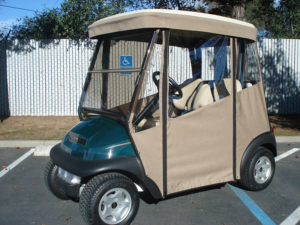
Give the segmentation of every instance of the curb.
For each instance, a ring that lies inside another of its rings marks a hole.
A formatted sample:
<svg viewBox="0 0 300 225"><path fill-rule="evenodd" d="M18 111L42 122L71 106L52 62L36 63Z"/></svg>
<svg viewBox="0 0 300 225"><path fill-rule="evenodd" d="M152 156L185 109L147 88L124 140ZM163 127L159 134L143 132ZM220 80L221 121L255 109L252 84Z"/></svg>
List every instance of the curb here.
<svg viewBox="0 0 300 225"><path fill-rule="evenodd" d="M300 136L277 136L279 137L274 137L276 138L276 142L279 143L291 143L295 142L299 143L300 141Z"/></svg>
<svg viewBox="0 0 300 225"><path fill-rule="evenodd" d="M41 145L42 146L37 146L36 145L35 150L33 154L35 156L49 156L50 151L53 146L54 145L49 146Z"/></svg>
<svg viewBox="0 0 300 225"><path fill-rule="evenodd" d="M0 143L0 147L30 147L35 148L35 150L33 154L35 156L49 156L49 153L52 147L57 144L61 142L61 140L6 140L2 141L1 139Z"/></svg>
<svg viewBox="0 0 300 225"><path fill-rule="evenodd" d="M21 147L28 147L45 146L51 146L51 147L61 142L61 140L0 140L0 147L16 147L14 146Z"/></svg>

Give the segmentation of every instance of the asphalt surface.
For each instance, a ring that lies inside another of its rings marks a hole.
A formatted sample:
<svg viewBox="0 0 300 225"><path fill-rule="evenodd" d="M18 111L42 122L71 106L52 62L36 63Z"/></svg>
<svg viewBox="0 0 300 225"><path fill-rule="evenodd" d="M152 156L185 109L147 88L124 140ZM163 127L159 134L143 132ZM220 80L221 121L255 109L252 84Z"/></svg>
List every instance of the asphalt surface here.
<svg viewBox="0 0 300 225"><path fill-rule="evenodd" d="M50 157L36 157L31 155L6 174L0 178L0 224L4 225L17 224L15 225L36 224L40 225L71 224L84 224L79 211L78 203L71 201L65 201L57 199L49 192L45 186L43 178L44 169ZM141 194L141 198L139 211L132 225L169 224L175 225L204 224L261 224L257 218L226 183L222 184L198 189L192 192L187 192L180 195L176 195L162 201L154 202ZM279 224L283 221L296 209L300 206L300 194L299 190L300 186L300 151L297 152L277 162L275 176L270 186L265 190L258 192L244 191L267 215L275 224ZM1 165L8 165L31 149L29 148L23 148L18 150L13 148L0 148L0 161ZM300 143L279 143L277 151L281 154L293 148L300 148ZM239 187L234 182L229 184Z"/></svg>

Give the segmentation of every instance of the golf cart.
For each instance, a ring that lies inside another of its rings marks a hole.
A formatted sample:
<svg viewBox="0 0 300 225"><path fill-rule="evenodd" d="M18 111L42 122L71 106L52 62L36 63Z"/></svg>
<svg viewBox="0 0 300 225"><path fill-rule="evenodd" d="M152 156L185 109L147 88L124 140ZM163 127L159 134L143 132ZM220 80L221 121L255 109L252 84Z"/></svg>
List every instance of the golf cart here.
<svg viewBox="0 0 300 225"><path fill-rule="evenodd" d="M168 10L142 10L120 14L102 19L89 26L90 38L98 39L85 82L79 105L78 111L81 122L75 126L66 134L61 143L51 148L50 159L45 171L45 182L49 190L60 199L71 199L79 201L79 209L86 224L130 224L137 213L139 206L139 191L143 191L156 199L163 199L173 194L205 186L233 181L238 181L243 188L254 191L264 190L271 183L275 170L274 158L277 154L275 138L269 123L256 44L256 29L252 24L228 18L202 13Z"/></svg>

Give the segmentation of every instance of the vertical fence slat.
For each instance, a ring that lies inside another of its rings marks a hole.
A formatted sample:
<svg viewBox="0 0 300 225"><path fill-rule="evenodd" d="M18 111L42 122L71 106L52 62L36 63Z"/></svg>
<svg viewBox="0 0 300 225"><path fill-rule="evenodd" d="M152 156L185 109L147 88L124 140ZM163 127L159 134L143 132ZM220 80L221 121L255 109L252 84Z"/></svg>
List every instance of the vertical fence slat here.
<svg viewBox="0 0 300 225"><path fill-rule="evenodd" d="M273 112L274 114L278 114L279 113L278 106L278 90L277 81L279 76L278 55L278 50L279 40L275 40L275 49L274 56L275 56L274 60L276 67L274 69L274 78L273 78L271 83L273 91L272 103L274 108L273 107Z"/></svg>
<svg viewBox="0 0 300 225"><path fill-rule="evenodd" d="M290 45L290 60L289 64L290 64L289 68L290 74L290 88L289 92L290 98L289 107L290 111L289 114L294 114L294 109L293 102L295 102L294 88L295 86L295 78L294 71L291 69L295 66L294 63L294 55L292 49L295 49L294 42L292 39L290 41L289 39Z"/></svg>
<svg viewBox="0 0 300 225"><path fill-rule="evenodd" d="M272 39L274 40L269 41L271 42L270 50L270 54L272 58L272 62L270 70L271 71L268 84L269 99L269 104L271 105L270 110L271 113L274 113L274 88L272 84L273 81L275 76L276 76L276 55L275 48L274 48L276 44L276 40Z"/></svg>
<svg viewBox="0 0 300 225"><path fill-rule="evenodd" d="M299 44L298 46L299 40L294 40L295 45L294 60L295 69L294 73L295 77L295 93L294 91L295 96L294 113L295 114L299 114L299 101L300 95L299 88L300 84L298 79L299 75L299 58L298 54L299 50Z"/></svg>

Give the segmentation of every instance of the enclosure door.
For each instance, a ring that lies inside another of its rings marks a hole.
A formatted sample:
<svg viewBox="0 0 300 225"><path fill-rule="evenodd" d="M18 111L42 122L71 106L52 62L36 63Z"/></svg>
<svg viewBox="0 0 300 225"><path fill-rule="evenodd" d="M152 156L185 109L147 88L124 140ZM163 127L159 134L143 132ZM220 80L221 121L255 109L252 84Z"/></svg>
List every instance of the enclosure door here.
<svg viewBox="0 0 300 225"><path fill-rule="evenodd" d="M163 197L163 153L162 117L161 115L162 111L159 103L156 108L151 109L152 115L148 116L143 119L150 123L150 126L141 125L142 121L135 126L129 126L131 135L137 150L146 174L147 178L155 182L161 192ZM145 61L145 68L138 84L139 89L137 93L138 98L135 101L136 103L133 108L131 114L130 121L132 121L145 109L147 105L151 103L150 100L162 95L162 83L163 79L159 80L160 88L158 90L152 80L152 74L156 71L161 71L160 78L164 77L163 67L164 69L164 54L166 42L165 41L165 31L157 31L154 35L153 42L149 47L149 55ZM151 123L151 119L153 119L153 123ZM163 42L161 43L162 38ZM148 85L150 85L151 89Z"/></svg>
<svg viewBox="0 0 300 225"><path fill-rule="evenodd" d="M167 190L168 194L203 186L208 185L225 182L233 180L233 118L232 114L233 108L233 99L231 95L225 98L199 109L193 111L177 118L168 120L167 137Z"/></svg>
<svg viewBox="0 0 300 225"><path fill-rule="evenodd" d="M165 178L167 194L170 194L203 186L226 182L234 180L234 155L235 150L234 127L234 107L235 89L239 86L238 82L233 82L235 79L235 68L232 38L218 35L195 33L188 33L184 35L175 31L171 31L170 43L174 44L172 51L169 51L170 56L169 65L169 75L180 84L180 80L173 71L178 71L177 65L181 65L180 61L183 58L189 58L191 69L178 73L182 76L191 77L187 85L200 82L194 92L190 93L183 112L177 113L176 116L169 116L167 123L167 133L166 137L167 149L167 161L166 159L167 180ZM182 43L197 43L188 47L182 45ZM187 54L187 57L183 57L178 54Z"/></svg>

